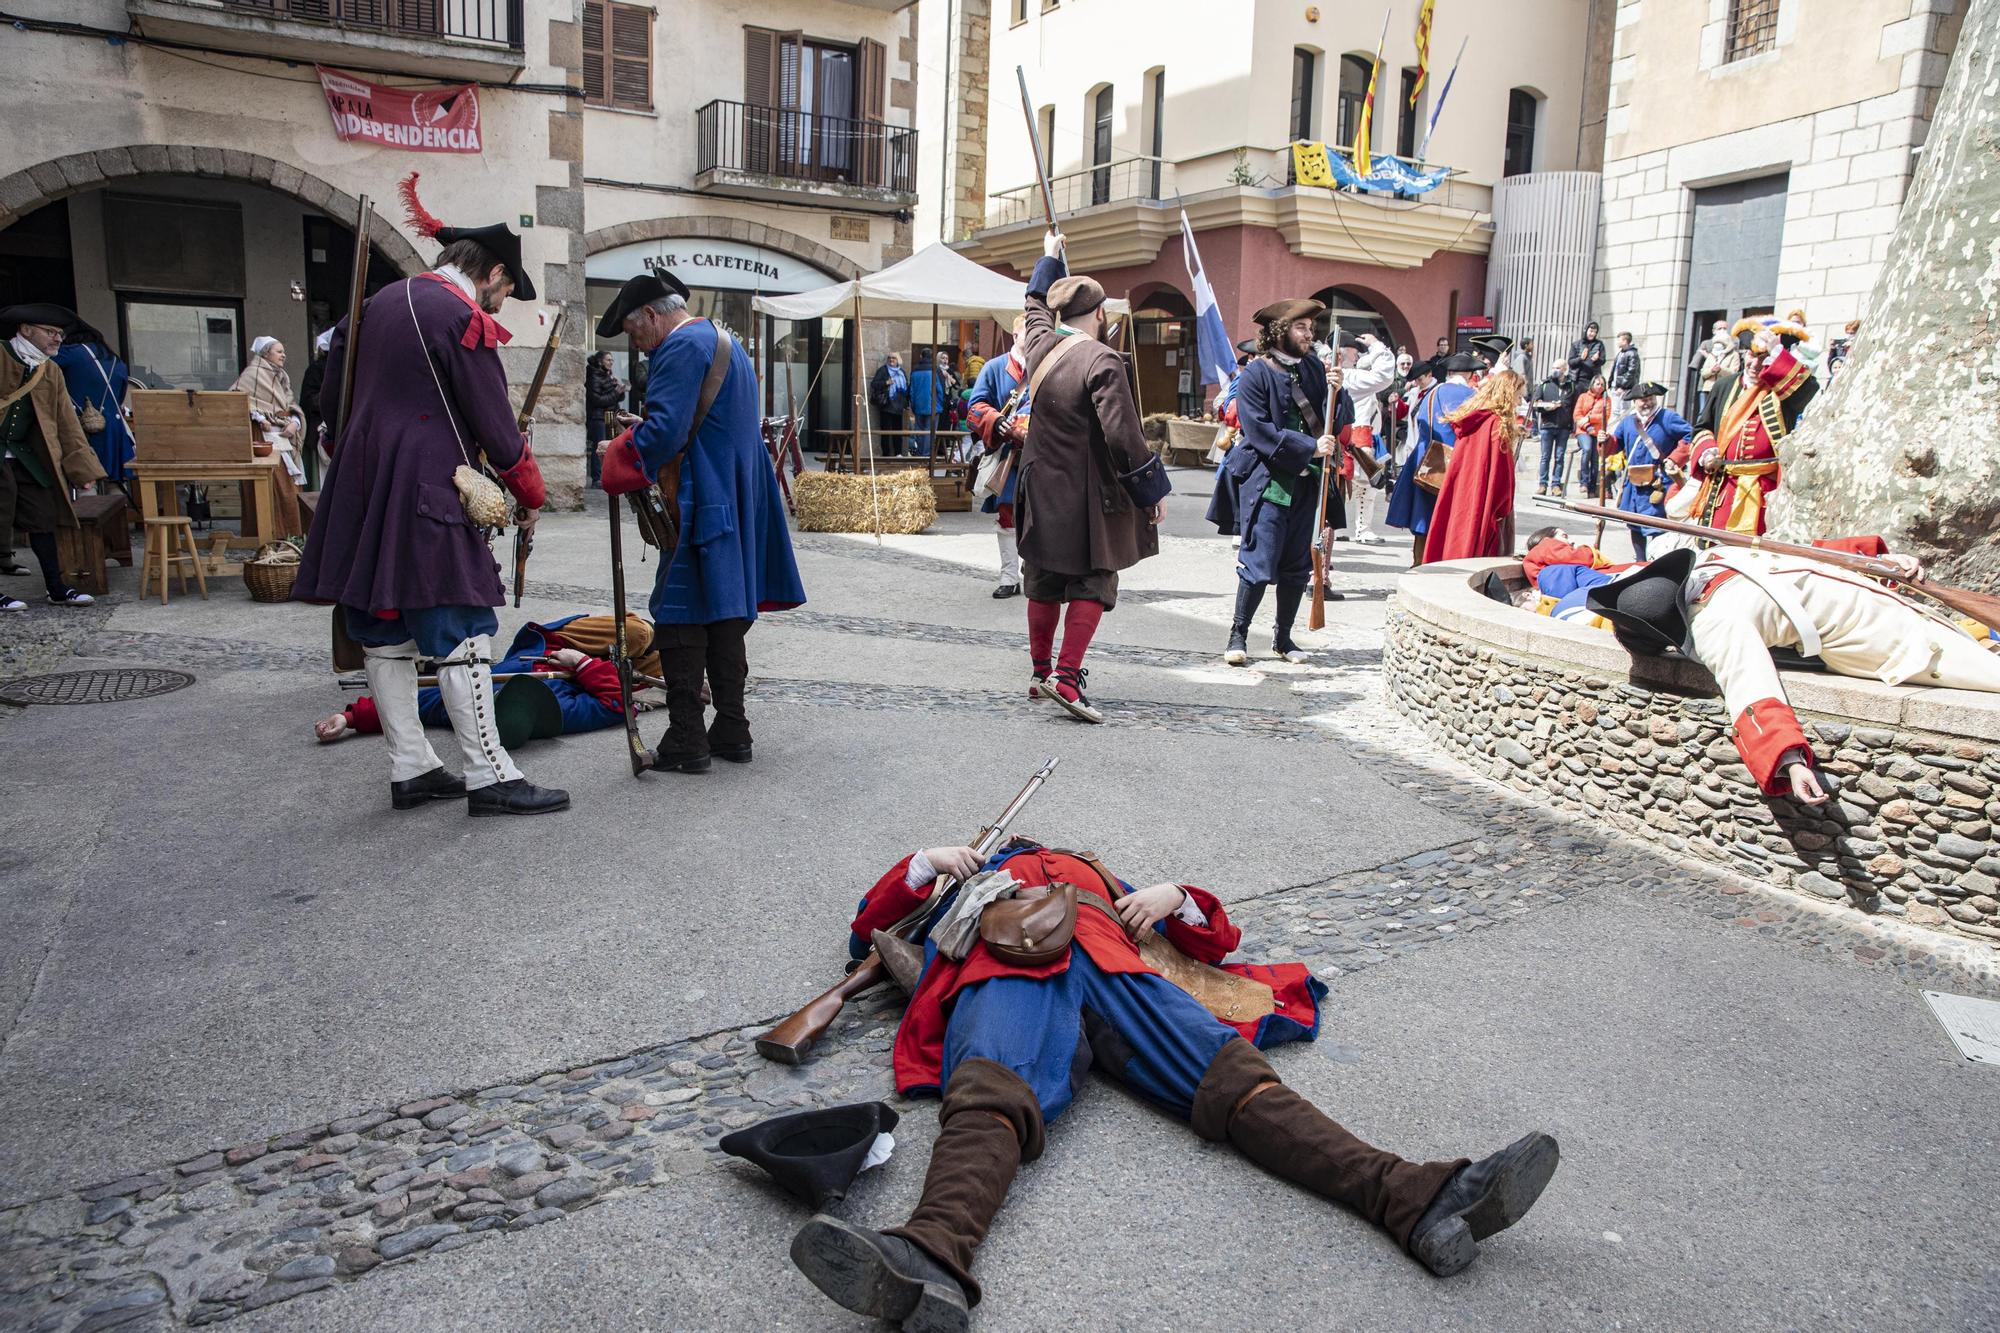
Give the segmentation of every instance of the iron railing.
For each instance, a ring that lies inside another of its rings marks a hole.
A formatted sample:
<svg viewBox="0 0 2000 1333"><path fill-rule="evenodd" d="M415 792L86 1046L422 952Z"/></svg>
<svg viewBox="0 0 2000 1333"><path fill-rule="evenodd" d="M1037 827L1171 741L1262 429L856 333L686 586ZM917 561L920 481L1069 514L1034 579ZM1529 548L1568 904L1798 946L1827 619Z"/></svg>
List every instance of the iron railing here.
<svg viewBox="0 0 2000 1333"><path fill-rule="evenodd" d="M1174 163L1155 156L1133 156L1068 172L1050 178L1051 201L1058 217L1097 205L1134 200L1158 200L1175 197ZM1044 215L1039 184L1029 184L990 195L986 224L988 228L1006 227L1040 219Z"/></svg>
<svg viewBox="0 0 2000 1333"><path fill-rule="evenodd" d="M414 36L459 38L500 44L519 51L523 46L523 0L223 0L225 7L291 19Z"/></svg>
<svg viewBox="0 0 2000 1333"><path fill-rule="evenodd" d="M738 171L780 179L854 186L915 194L917 130L890 124L718 99L697 110L698 173L719 169Z"/></svg>

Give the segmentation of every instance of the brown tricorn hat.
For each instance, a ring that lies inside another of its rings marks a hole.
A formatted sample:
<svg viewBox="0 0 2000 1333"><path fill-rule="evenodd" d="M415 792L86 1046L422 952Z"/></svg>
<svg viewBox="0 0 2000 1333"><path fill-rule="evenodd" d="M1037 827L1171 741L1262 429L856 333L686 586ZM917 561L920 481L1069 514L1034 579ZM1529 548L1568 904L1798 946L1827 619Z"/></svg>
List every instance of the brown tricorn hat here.
<svg viewBox="0 0 2000 1333"><path fill-rule="evenodd" d="M1317 319L1326 312L1327 307L1319 301L1306 299L1289 299L1270 304L1256 312L1253 318L1259 325L1288 324L1299 319Z"/></svg>
<svg viewBox="0 0 2000 1333"><path fill-rule="evenodd" d="M1100 307L1106 299L1106 294L1100 283L1085 275L1072 275L1056 280L1049 289L1048 304L1059 315L1065 318L1080 316Z"/></svg>

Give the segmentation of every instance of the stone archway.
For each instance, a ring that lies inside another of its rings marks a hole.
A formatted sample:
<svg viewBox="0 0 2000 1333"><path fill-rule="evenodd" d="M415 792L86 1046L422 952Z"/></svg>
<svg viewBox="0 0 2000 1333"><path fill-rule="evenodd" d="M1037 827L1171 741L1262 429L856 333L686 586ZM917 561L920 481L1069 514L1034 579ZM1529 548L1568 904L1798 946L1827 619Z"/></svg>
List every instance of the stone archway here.
<svg viewBox="0 0 2000 1333"><path fill-rule="evenodd" d="M595 254L626 245L658 240L695 238L729 240L766 248L792 257L845 281L862 277L866 270L846 256L806 237L763 224L726 216L678 216L635 220L585 233L585 255Z"/></svg>
<svg viewBox="0 0 2000 1333"><path fill-rule="evenodd" d="M343 222L357 217L358 199L294 165L242 150L200 146L147 144L93 150L59 157L0 178L0 229L4 229L42 206L81 193L114 185L122 178L163 175L220 178L252 184L300 200ZM378 206L369 230L369 243L404 274L416 274L430 266Z"/></svg>

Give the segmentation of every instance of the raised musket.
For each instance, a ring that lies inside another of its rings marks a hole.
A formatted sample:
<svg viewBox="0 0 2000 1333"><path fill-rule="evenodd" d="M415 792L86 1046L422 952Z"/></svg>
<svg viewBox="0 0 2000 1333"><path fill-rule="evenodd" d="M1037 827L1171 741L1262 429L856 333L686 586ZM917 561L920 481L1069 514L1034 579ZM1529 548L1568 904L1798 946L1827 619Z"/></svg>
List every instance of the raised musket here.
<svg viewBox="0 0 2000 1333"><path fill-rule="evenodd" d="M554 356L560 344L560 336L566 311L558 307L535 373L525 394L517 419L517 426L524 438L529 430L534 410L542 391ZM533 535L524 525L528 512L525 506L517 505L515 513L516 527L513 548L513 607L520 608L523 599L526 569L533 550Z"/></svg>
<svg viewBox="0 0 2000 1333"><path fill-rule="evenodd" d="M849 1000L889 978L881 953L872 948L866 958L854 965L842 981L778 1024L755 1042L756 1050L767 1059L793 1065L802 1063L816 1042L826 1034ZM1005 843L1009 827L1056 769L1058 758L1049 757L995 820L983 828L972 845L982 864ZM961 885L955 878L940 875L931 894L888 932L901 939L911 940Z"/></svg>

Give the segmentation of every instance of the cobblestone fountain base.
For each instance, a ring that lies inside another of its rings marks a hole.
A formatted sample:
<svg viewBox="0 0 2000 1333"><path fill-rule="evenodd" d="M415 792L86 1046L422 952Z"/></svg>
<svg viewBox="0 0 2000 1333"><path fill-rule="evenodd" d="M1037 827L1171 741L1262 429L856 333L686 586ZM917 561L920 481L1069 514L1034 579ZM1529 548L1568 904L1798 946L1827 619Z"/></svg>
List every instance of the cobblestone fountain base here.
<svg viewBox="0 0 2000 1333"><path fill-rule="evenodd" d="M1425 566L1402 577L1385 637L1384 676L1389 703L1472 768L1513 788L1588 812L1618 830L1799 893L1992 943L2000 936L2000 697L1968 691L1899 687L1817 673L1786 673L1786 688L1819 757L1835 801L1820 809L1758 792L1724 730L1729 721L1711 677L1692 661L1634 660L1608 634L1535 617L1481 591L1496 577L1502 589L1522 584L1518 561L1480 560Z"/></svg>

